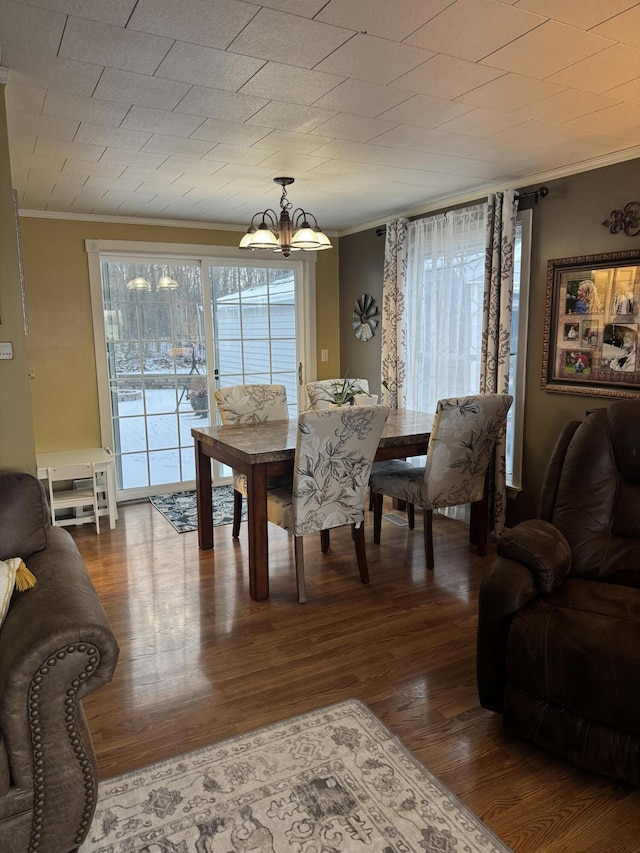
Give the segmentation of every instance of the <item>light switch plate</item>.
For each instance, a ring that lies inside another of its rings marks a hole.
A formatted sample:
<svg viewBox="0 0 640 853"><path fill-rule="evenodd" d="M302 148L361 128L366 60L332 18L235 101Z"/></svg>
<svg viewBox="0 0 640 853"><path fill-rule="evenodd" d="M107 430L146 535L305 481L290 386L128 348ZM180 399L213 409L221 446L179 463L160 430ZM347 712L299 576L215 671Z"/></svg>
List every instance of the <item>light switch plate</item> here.
<svg viewBox="0 0 640 853"><path fill-rule="evenodd" d="M0 342L0 359L8 360L13 358L12 342Z"/></svg>

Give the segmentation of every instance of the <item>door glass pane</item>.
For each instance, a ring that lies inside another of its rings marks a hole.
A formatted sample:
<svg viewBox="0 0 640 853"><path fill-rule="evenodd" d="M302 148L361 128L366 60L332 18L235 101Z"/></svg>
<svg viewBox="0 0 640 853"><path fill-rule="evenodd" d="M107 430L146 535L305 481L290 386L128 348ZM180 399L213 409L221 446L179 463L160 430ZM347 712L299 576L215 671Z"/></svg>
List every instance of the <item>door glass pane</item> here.
<svg viewBox="0 0 640 853"><path fill-rule="evenodd" d="M102 264L103 297L108 366L110 375L112 419L116 460L117 486L121 490L178 484L193 477L193 463L184 470L183 461L193 454L192 426L208 422L208 383L201 274L199 264L180 264L140 258L140 261L104 260Z"/></svg>

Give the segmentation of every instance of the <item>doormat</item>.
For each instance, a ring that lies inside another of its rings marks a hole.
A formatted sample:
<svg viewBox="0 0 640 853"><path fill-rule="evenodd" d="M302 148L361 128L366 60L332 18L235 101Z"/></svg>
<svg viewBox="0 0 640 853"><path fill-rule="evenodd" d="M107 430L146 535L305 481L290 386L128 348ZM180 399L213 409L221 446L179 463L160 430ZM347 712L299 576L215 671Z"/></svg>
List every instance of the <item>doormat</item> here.
<svg viewBox="0 0 640 853"><path fill-rule="evenodd" d="M152 504L171 524L178 533L183 533L197 530L196 490L189 490L162 495L152 496L149 499ZM229 485L215 487L212 489L213 511L213 526L218 526L233 523L233 487ZM246 500L243 500L242 520L247 520L247 511Z"/></svg>
<svg viewBox="0 0 640 853"><path fill-rule="evenodd" d="M359 700L352 699L267 726L99 783L95 816L79 853L196 853L316 853L320 851L350 853L512 853L495 834L404 746L371 710Z"/></svg>

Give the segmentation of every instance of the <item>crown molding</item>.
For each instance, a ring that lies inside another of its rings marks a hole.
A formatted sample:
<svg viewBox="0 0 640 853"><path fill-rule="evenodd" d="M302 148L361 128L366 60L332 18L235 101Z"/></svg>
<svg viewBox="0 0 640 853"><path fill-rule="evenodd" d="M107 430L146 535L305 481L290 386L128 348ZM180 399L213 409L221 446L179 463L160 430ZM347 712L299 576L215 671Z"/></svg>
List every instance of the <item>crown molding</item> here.
<svg viewBox="0 0 640 853"><path fill-rule="evenodd" d="M640 157L640 145L634 147L569 166L530 175L515 181L481 185L466 193L455 196L439 196L427 205L400 212L394 212L380 218L338 232L339 238L386 225L390 220L423 216L446 207L480 201L484 195L509 189L517 189L540 183L564 178L581 173L632 160Z"/></svg>
<svg viewBox="0 0 640 853"><path fill-rule="evenodd" d="M245 230L244 226L236 224L203 222L188 220L176 220L153 218L142 218L138 217L92 214L83 214L77 213L20 209L19 214L23 217L63 220L70 220L96 222L106 222L118 224L141 225L147 225L177 228L187 228L207 230L241 232Z"/></svg>

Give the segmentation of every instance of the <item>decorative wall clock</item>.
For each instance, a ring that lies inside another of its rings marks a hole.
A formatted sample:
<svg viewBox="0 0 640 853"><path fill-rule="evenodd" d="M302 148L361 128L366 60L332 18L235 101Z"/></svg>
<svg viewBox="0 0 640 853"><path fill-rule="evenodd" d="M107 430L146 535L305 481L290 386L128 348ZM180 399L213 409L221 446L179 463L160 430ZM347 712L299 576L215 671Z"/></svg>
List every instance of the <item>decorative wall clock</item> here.
<svg viewBox="0 0 640 853"><path fill-rule="evenodd" d="M371 339L379 322L378 315L378 308L372 296L366 294L362 294L355 304L353 312L353 320L352 325L355 337L359 340L365 342Z"/></svg>

